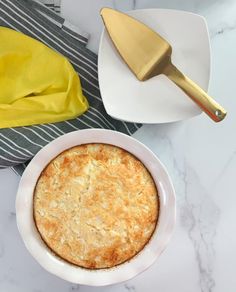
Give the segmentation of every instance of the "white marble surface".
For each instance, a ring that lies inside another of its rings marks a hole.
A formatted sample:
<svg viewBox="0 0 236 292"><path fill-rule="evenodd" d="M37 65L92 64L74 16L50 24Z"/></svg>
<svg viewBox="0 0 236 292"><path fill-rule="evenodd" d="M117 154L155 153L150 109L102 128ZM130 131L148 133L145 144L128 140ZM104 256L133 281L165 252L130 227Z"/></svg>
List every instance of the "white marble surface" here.
<svg viewBox="0 0 236 292"><path fill-rule="evenodd" d="M235 189L236 171L236 103L235 95L236 89L235 71L236 65L236 2L228 0L171 0L128 0L124 1L98 0L64 0L62 10L63 15L92 34L89 45L92 50L97 51L99 38L102 26L98 11L103 6L109 6L124 10L155 7L181 9L198 13L206 17L210 31L212 51L212 72L209 92L228 109L228 116L225 121L216 125L203 115L188 121L171 124L151 126L145 126L136 133L135 137L151 148L166 165L175 185L177 197L177 222L174 235L168 247L158 260L150 269L131 281L110 287L94 288L70 284L44 271L27 252L20 238L16 225L14 203L19 178L10 170L0 170L0 292L64 292L68 291L95 292L135 292L155 291L168 292L236 292L236 254L235 250L236 244L235 224L236 220L236 193Z"/></svg>

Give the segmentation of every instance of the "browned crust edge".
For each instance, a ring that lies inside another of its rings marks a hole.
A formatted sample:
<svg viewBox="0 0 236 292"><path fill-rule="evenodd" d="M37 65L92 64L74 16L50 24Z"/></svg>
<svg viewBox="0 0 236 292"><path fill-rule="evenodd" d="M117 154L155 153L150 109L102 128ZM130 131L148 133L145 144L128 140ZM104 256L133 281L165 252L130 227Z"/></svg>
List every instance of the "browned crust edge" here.
<svg viewBox="0 0 236 292"><path fill-rule="evenodd" d="M160 201L158 189L152 175L149 170L142 161L133 154L121 147L112 144L104 143L97 143L93 142L95 143L89 143L79 144L75 146L66 149L50 160L41 172L34 187L33 196L33 209L32 207L33 213L33 218L34 224L40 237L48 250L55 256L61 260L72 265L73 266L81 268L87 270L94 271L112 269L116 268L126 263L128 263L135 258L144 250L147 245L149 245L153 237L153 236L157 231L161 209L160 211ZM157 202L158 200L157 209L157 218L155 226L152 233L149 238L140 250L129 258L122 262L111 267L95 268L89 268L82 266L76 264L71 261L66 259L62 257L57 253L50 247L48 245L41 234L38 228L35 217L35 211L34 207L35 197L35 190L39 180L41 177L44 170L52 161L65 152L79 146L86 145L91 145L93 144L97 144L113 146L121 149L126 151L127 152L142 163L142 164L146 169L155 183L155 187L157 191Z"/></svg>

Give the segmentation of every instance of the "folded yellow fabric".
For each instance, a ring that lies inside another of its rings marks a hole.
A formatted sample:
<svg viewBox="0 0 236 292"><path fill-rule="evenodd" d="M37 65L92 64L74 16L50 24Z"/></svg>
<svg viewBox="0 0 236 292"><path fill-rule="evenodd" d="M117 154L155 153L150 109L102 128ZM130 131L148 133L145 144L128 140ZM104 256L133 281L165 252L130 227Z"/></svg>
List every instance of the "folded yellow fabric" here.
<svg viewBox="0 0 236 292"><path fill-rule="evenodd" d="M63 120L75 118L85 112L88 108L88 103L86 99L83 95L79 78L72 66L66 58L46 46L40 42L23 34L4 27L0 27L0 128L23 126L44 123L58 122Z"/></svg>

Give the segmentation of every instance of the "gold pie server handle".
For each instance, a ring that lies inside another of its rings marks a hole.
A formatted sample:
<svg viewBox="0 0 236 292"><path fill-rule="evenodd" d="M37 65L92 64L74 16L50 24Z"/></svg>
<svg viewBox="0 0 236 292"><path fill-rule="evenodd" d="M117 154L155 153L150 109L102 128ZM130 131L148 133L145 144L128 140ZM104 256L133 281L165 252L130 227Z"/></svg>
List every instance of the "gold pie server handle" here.
<svg viewBox="0 0 236 292"><path fill-rule="evenodd" d="M181 72L171 63L169 63L164 70L163 73L179 87L206 113L210 118L216 122L222 121L226 115L227 113L225 109L220 105L212 98L202 89L190 79Z"/></svg>

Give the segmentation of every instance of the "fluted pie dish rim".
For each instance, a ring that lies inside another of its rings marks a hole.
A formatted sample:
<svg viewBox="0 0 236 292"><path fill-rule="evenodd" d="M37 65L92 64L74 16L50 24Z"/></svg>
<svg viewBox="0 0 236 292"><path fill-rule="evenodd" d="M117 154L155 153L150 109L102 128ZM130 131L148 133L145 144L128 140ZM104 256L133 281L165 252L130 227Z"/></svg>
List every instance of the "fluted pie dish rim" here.
<svg viewBox="0 0 236 292"><path fill-rule="evenodd" d="M50 272L65 280L75 283L93 286L103 286L120 282L130 279L147 269L155 261L165 248L172 234L175 222L175 192L170 178L165 168L158 158L143 144L130 136L112 130L92 129L74 131L64 135L56 139L40 150L27 167L21 179L17 193L16 204L16 209L17 225L22 238L27 249L40 265ZM157 226L150 240L139 253L128 261L114 267L106 269L86 269L69 263L54 254L47 246L42 239L36 227L33 215L33 198L35 186L41 173L48 163L59 154L67 149L83 144L88 144L91 143L98 143L114 145L124 149L132 154L142 162L150 173L156 185L158 192L160 208Z"/></svg>

